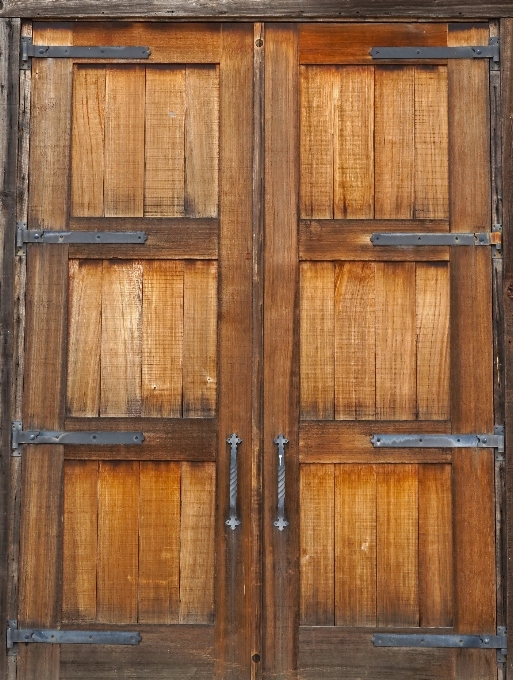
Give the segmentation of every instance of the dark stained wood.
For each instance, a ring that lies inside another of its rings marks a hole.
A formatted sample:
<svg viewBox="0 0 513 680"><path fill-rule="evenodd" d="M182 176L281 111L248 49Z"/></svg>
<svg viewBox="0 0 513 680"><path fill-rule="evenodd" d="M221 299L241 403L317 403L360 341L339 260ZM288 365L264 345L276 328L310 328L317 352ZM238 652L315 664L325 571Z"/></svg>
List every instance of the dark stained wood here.
<svg viewBox="0 0 513 680"><path fill-rule="evenodd" d="M338 0L330 0L321 3L317 0L278 0L260 0L257 5L253 0L231 0L224 2L217 0L176 0L171 4L165 0L146 0L135 5L128 0L112 0L103 10L99 10L98 4L92 0L62 0L58 2L46 0L6 0L0 16L43 17L63 17L130 18L199 19L225 20L276 19L304 21L310 19L335 19L351 18L360 21L364 18L382 18L386 20L435 18L471 18L508 17L513 13L510 0L481 2L474 0L424 0L414 3L409 0L385 0L378 5L372 0L346 0L343 4Z"/></svg>
<svg viewBox="0 0 513 680"><path fill-rule="evenodd" d="M508 439L513 431L513 92L513 19L501 21L500 27L502 46L501 94L503 133L503 206L504 210L503 221L504 275L503 294L504 316L504 355L505 377L505 426ZM506 564L511 565L513 556L513 461L511 457L511 447L508 440L506 446L508 456L506 460L507 540ZM513 571L509 565L507 580L507 625L513 626ZM513 673L513 658L508 658L507 673Z"/></svg>
<svg viewBox="0 0 513 680"><path fill-rule="evenodd" d="M0 468L0 561L0 620L5 620L8 616L9 604L7 600L8 564L8 542L10 486L10 456L9 447L12 400L11 384L13 372L12 358L13 354L14 256L14 232L16 217L16 163L18 139L18 128L19 81L16 53L20 38L20 19L0 21L0 194L3 198L0 202L0 265L1 269L0 290L1 305L0 310L0 437L1 445ZM0 675L7 676L7 657L2 653L0 660Z"/></svg>
<svg viewBox="0 0 513 680"><path fill-rule="evenodd" d="M219 304L218 407L219 419L217 461L216 532L217 540L215 600L216 622L216 678L230 680L246 680L250 673L251 627L247 613L252 597L252 556L249 546L252 522L249 499L252 492L252 331L252 195L253 49L253 26L227 26L222 29L220 77L220 230L219 277L221 283ZM228 508L229 474L229 449L226 439L234 431L242 440L238 457L238 510L242 525L234 532L224 524Z"/></svg>
<svg viewBox="0 0 513 680"><path fill-rule="evenodd" d="M298 112L297 29L290 25L269 24L266 28L265 177L266 196L265 213L264 382L264 476L263 543L265 547L262 668L263 676L282 680L295 678L297 664L297 633L299 598L299 478L297 428L299 409L299 392L298 375L299 343L294 331L298 328L298 261L297 254L298 156L299 147ZM286 512L290 525L282 533L274 527L277 498L277 448L273 441L281 433L290 440L285 452L286 468Z"/></svg>
<svg viewBox="0 0 513 680"><path fill-rule="evenodd" d="M393 261L431 261L449 260L449 247L380 247L372 245L370 238L373 232L417 232L424 233L449 231L449 222L445 220L371 220L301 220L299 230L299 254L301 260L334 260L341 261L348 260Z"/></svg>

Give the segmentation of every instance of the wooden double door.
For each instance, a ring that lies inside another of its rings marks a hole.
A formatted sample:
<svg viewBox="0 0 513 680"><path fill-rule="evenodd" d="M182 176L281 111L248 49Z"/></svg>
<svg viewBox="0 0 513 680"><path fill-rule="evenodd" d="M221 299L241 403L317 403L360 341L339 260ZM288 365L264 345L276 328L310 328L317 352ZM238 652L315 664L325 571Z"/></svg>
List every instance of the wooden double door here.
<svg viewBox="0 0 513 680"><path fill-rule="evenodd" d="M135 646L18 644L17 679L162 678L401 679L471 680L497 677L495 650L375 648L373 632L496 633L494 449L374 449L370 439L375 433L490 433L494 429L491 254L490 247L374 247L372 232L487 232L491 227L489 60L375 63L368 53L373 46L487 45L488 24L257 24L87 23L33 24L34 44L150 46L147 61L36 59L32 62L28 230L146 232L145 244L30 243L26 247L26 321L23 430L144 432L142 445L25 445L22 452L18 628L139 631L143 640ZM278 527L278 461L285 459L284 520ZM236 479L230 472L231 434L238 436ZM230 486L236 497L237 525L229 526Z"/></svg>

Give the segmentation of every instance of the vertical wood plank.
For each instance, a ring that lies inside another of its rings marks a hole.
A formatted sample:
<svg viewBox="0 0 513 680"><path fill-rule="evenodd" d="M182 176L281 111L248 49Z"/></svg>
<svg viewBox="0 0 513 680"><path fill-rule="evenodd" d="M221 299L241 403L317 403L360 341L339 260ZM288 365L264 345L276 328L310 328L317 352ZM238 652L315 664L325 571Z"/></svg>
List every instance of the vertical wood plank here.
<svg viewBox="0 0 513 680"><path fill-rule="evenodd" d="M374 66L344 66L336 69L334 73L335 82L334 145L334 219L372 219L374 215Z"/></svg>
<svg viewBox="0 0 513 680"><path fill-rule="evenodd" d="M375 219L409 219L413 218L414 192L414 66L375 66Z"/></svg>
<svg viewBox="0 0 513 680"><path fill-rule="evenodd" d="M180 623L212 623L214 614L214 568L215 480L215 467L208 463L181 463L181 530L180 553L180 602L179 619Z"/></svg>
<svg viewBox="0 0 513 680"><path fill-rule="evenodd" d="M448 134L448 97L447 66L416 66L415 71L415 198L414 217L418 219L447 219L449 215Z"/></svg>
<svg viewBox="0 0 513 680"><path fill-rule="evenodd" d="M334 144L334 69L328 66L300 66L300 79L301 83L300 96L301 121L300 126L300 213L302 218L333 218Z"/></svg>
<svg viewBox="0 0 513 680"><path fill-rule="evenodd" d="M69 296L67 394L67 413L76 416L98 416L100 407L100 368L101 334L102 273L103 269L102 261L84 260L71 260L69 264Z"/></svg>
<svg viewBox="0 0 513 680"><path fill-rule="evenodd" d="M335 271L335 419L342 420L374 419L376 406L376 369L375 264L368 262L337 263Z"/></svg>
<svg viewBox="0 0 513 680"><path fill-rule="evenodd" d="M102 416L136 416L141 414L141 356L142 280L142 264L136 261L114 261L103 261L102 306L101 386L101 399L100 412Z"/></svg>
<svg viewBox="0 0 513 680"><path fill-rule="evenodd" d="M335 470L335 626L376 626L376 471L374 465L336 465Z"/></svg>
<svg viewBox="0 0 513 680"><path fill-rule="evenodd" d="M216 217L218 213L219 193L218 173L219 163L219 76L217 67L211 65L205 66L196 65L186 67L186 78L185 82L186 96L185 141L185 215L192 217Z"/></svg>
<svg viewBox="0 0 513 680"><path fill-rule="evenodd" d="M96 621L96 595L98 514L98 461L66 461L64 469L63 558L63 591L62 614L64 621Z"/></svg>
<svg viewBox="0 0 513 680"><path fill-rule="evenodd" d="M493 356L491 288L491 259L489 253L481 253L474 248L451 251L451 416L453 432L489 432L493 427ZM495 631L496 620L494 513L494 465L492 451L456 449L453 454L453 484L455 568L454 623L456 631L464 633L472 630ZM478 224L489 230L491 212L490 189L489 64L451 61L448 65L449 97L449 141L451 152L450 175L450 199L451 231L470 231ZM489 40L487 27L449 24L448 45L474 44L473 40ZM459 679L492 678L478 663L470 675L466 660L472 659L472 653L462 650L457 653L461 667L455 676ZM472 183L467 183L470 171L473 175Z"/></svg>
<svg viewBox="0 0 513 680"><path fill-rule="evenodd" d="M144 169L145 155L144 151L145 91L145 68L137 65L110 66L106 68L105 115L105 168L104 191L104 214L108 217L143 217L144 199Z"/></svg>
<svg viewBox="0 0 513 680"><path fill-rule="evenodd" d="M74 69L72 127L71 195L71 215L88 217L104 215L104 150L105 128L105 66L76 65Z"/></svg>
<svg viewBox="0 0 513 680"><path fill-rule="evenodd" d="M99 461L98 540L97 603L97 621L108 623L132 623L137 622L138 538L139 492L139 462Z"/></svg>
<svg viewBox="0 0 513 680"><path fill-rule="evenodd" d="M446 263L417 263L416 268L416 327L417 349L417 417L422 420L445 420L450 418L450 349L449 345L450 317L450 289L449 268Z"/></svg>
<svg viewBox="0 0 513 680"><path fill-rule="evenodd" d="M184 316L183 359L183 417L213 417L216 409L217 372L217 263L213 261L186 261L184 265Z"/></svg>
<svg viewBox="0 0 513 680"><path fill-rule="evenodd" d="M297 236L299 171L298 50L296 25L270 24L266 26L265 174L265 202L264 381L264 477L263 542L266 547L266 559L264 565L264 586L262 674L273 674L276 680L288 680L297 673L298 636L297 615L299 604L298 565L299 561L299 524L293 521L285 531L279 532L274 526L277 492L277 452L272 440L282 431L289 440L286 452L286 511L290 519L299 517L299 476L297 427L299 412L299 340L297 332L299 318L298 299L299 271L297 252Z"/></svg>
<svg viewBox="0 0 513 680"><path fill-rule="evenodd" d="M379 465L377 469L377 626L399 626L410 627L419 625L418 574L418 465Z"/></svg>
<svg viewBox="0 0 513 680"><path fill-rule="evenodd" d="M179 594L180 562L180 462L156 462L146 461L140 463L139 530L139 572L138 576L139 594L138 622L143 623L159 623L163 624L178 623L180 603Z"/></svg>
<svg viewBox="0 0 513 680"><path fill-rule="evenodd" d="M419 465L419 601L420 627L444 627L452 625L453 615L452 522L451 465Z"/></svg>
<svg viewBox="0 0 513 680"><path fill-rule="evenodd" d="M145 166L144 215L150 217L184 217L185 147L185 69L181 67L166 66L160 68L150 67L146 69L145 138Z"/></svg>
<svg viewBox="0 0 513 680"><path fill-rule="evenodd" d="M376 419L403 420L416 419L416 407L415 286L415 263L376 263Z"/></svg>
<svg viewBox="0 0 513 680"><path fill-rule="evenodd" d="M182 417L182 362L183 340L183 261L145 260L143 264L142 356L142 415L156 417Z"/></svg>
<svg viewBox="0 0 513 680"><path fill-rule="evenodd" d="M300 270L300 353L301 391L301 419L334 419L334 370L335 366L334 319L334 264L329 262L302 262Z"/></svg>
<svg viewBox="0 0 513 680"><path fill-rule="evenodd" d="M300 574L300 621L302 625L334 625L335 616L334 595L335 581L334 527L335 523L334 506L334 464L307 464L300 467L300 537L301 551Z"/></svg>

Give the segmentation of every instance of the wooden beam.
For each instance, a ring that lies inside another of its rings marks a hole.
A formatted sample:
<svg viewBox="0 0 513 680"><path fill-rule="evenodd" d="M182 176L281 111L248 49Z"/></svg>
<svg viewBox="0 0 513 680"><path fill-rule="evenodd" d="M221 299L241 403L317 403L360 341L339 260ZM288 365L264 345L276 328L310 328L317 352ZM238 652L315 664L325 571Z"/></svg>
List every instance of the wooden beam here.
<svg viewBox="0 0 513 680"><path fill-rule="evenodd" d="M164 18L170 20L183 19L192 20L215 19L231 20L266 19L294 21L315 20L328 20L381 18L385 20L442 18L454 20L512 16L513 12L513 3L509 0L481 2L477 0L420 0L414 3L409 0L383 0L377 3L373 0L192 0L144 0L135 4L128 0L112 0L100 4L95 0L4 0L0 13L1 17L94 18L102 20L113 18Z"/></svg>

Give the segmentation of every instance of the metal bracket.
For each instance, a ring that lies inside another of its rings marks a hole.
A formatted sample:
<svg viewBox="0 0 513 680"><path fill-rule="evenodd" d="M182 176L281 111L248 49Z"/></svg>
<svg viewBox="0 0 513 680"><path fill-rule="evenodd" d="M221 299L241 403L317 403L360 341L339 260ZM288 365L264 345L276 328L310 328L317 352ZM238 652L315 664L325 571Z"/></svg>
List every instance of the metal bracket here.
<svg viewBox="0 0 513 680"><path fill-rule="evenodd" d="M374 434L370 440L374 448L496 448L500 453L504 452L504 426L495 426L494 430L494 434Z"/></svg>
<svg viewBox="0 0 513 680"><path fill-rule="evenodd" d="M23 225L18 227L17 232L17 247L21 247L26 243L44 243L63 244L67 243L82 244L144 244L148 238L146 233L142 232L109 232L87 231L58 231L36 230L28 230Z"/></svg>
<svg viewBox="0 0 513 680"><path fill-rule="evenodd" d="M421 633L413 634L377 633L373 635L372 640L375 647L411 647L434 648L465 648L488 649L499 649L503 654L507 654L507 637L505 628L500 628L497 635L471 635L437 634L425 634Z"/></svg>
<svg viewBox="0 0 513 680"><path fill-rule="evenodd" d="M138 645L142 639L140 633L136 631L105 631L67 630L41 629L17 629L17 620L9 620L7 628L7 648L12 650L16 643L38 643L61 644L98 644L121 645Z"/></svg>
<svg viewBox="0 0 513 680"><path fill-rule="evenodd" d="M22 37L21 41L20 62L22 71L29 68L31 58L72 58L95 59L148 59L151 53L149 47L145 46L63 46L56 46L34 45L31 37Z"/></svg>
<svg viewBox="0 0 513 680"><path fill-rule="evenodd" d="M374 47L369 51L373 59L380 59L387 60L402 59L406 60L415 59L465 59L490 58L495 62L499 62L500 54L499 37L491 37L488 46L464 46L450 47L446 46L424 47Z"/></svg>
<svg viewBox="0 0 513 680"><path fill-rule="evenodd" d="M457 232L445 233L372 233L370 240L374 246L495 246L495 248L500 250L502 245L502 230L480 233L457 233Z"/></svg>
<svg viewBox="0 0 513 680"><path fill-rule="evenodd" d="M23 431L21 421L14 421L12 425L12 456L21 456L21 451L20 447L23 443L32 445L39 444L78 445L141 445L145 439L143 432L111 431L71 431L67 432L59 431L45 431L39 430L27 431Z"/></svg>

